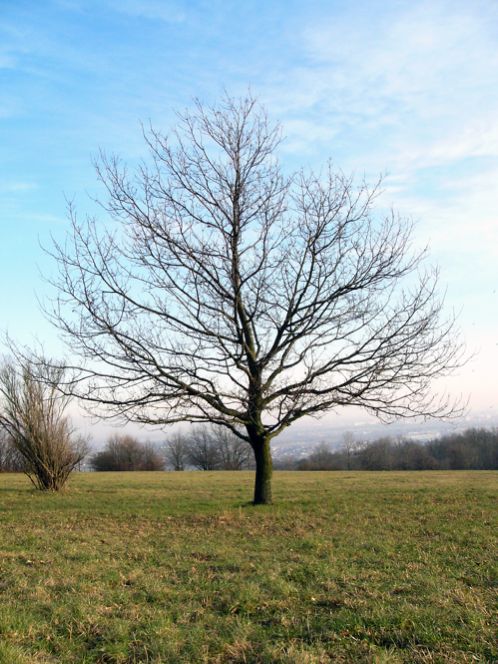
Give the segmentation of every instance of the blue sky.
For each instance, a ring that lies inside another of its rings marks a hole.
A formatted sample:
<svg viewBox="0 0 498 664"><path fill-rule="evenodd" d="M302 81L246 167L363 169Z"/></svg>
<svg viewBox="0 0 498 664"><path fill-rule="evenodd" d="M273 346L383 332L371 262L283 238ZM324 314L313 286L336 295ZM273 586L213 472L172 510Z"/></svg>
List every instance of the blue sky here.
<svg viewBox="0 0 498 664"><path fill-rule="evenodd" d="M139 121L149 121L166 131L174 122L174 110L188 106L194 96L213 102L225 88L234 95L251 89L268 108L271 117L282 122L287 139L281 155L286 167L317 166L330 156L340 168L373 178L386 172L384 201L417 221L416 244L429 244L432 259L441 266L441 283L447 290L447 311L460 311L460 326L475 359L444 385L454 393L471 394L470 408L498 415L498 6L495 0L409 2L390 0L379 2L298 2L291 0L261 2L125 0L0 0L0 326L27 343L35 334L57 352L55 335L40 313L36 297L45 298L48 290L39 273L50 274L51 263L40 248L52 235L62 239L66 228L65 198L74 198L81 211L92 208L87 196L98 192L91 162L99 148L116 151L132 163L144 153Z"/></svg>

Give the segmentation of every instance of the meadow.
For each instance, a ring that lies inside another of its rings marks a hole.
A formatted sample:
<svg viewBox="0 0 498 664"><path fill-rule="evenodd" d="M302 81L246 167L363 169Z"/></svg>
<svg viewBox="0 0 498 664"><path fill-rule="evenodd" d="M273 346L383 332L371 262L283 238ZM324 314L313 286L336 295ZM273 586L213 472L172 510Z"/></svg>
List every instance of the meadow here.
<svg viewBox="0 0 498 664"><path fill-rule="evenodd" d="M498 473L494 472L278 472L274 476L274 506L254 507L246 503L252 492L252 472L75 473L64 494L37 493L23 475L0 475L0 660L1 664L96 663L108 664L155 663L258 663L319 664L331 662L498 662L496 635L497 570L496 566Z"/></svg>

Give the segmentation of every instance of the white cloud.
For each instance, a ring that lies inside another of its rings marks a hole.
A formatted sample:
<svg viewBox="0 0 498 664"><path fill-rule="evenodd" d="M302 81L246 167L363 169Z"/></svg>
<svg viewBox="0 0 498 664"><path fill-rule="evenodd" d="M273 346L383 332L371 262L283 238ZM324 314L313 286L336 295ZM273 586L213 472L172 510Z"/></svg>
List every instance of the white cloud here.
<svg viewBox="0 0 498 664"><path fill-rule="evenodd" d="M318 125L310 120L300 119L294 119L285 123L284 132L286 139L283 145L284 151L291 152L298 152L301 154L308 152L311 143L320 142L329 142L336 136L337 132L333 127L324 125Z"/></svg>
<svg viewBox="0 0 498 664"><path fill-rule="evenodd" d="M470 156L498 156L498 50L495 43L498 26L498 5L492 2L460 3L439 2L417 3L413 6L387 3L384 11L366 16L349 14L342 19L322 20L303 29L304 64L282 74L282 81L274 80L266 94L277 113L291 118L306 113L313 114L313 130L306 135L309 141L314 142L321 126L344 132L360 132L367 143L364 152L370 153L370 142L382 142L379 150L386 167L402 162L416 166L447 161Z"/></svg>
<svg viewBox="0 0 498 664"><path fill-rule="evenodd" d="M471 410L496 405L495 378L498 355L497 319L498 259L498 3L487 0L468 2L437 0L409 4L387 1L377 13L375 7L362 15L349 8L343 19L335 14L329 22L326 17L303 28L303 56L300 66L274 74L264 95L272 110L300 134L299 141L291 135L290 149L305 155L313 150L318 162L330 154L345 169L374 174L388 170L383 201L418 221L415 238L417 246L429 245L430 259L441 266L441 288L447 287L447 307L461 312L461 328L470 350L478 353L471 363L446 383L452 393L471 394Z"/></svg>
<svg viewBox="0 0 498 664"><path fill-rule="evenodd" d="M388 187L386 194L399 210L420 220L419 234L429 241L433 251L449 258L454 257L456 262L463 253L471 265L477 261L481 272L488 266L490 270L494 270L497 277L496 262L498 258L498 165L497 167L470 175L466 175L445 179L441 191L437 197L415 193L409 189L392 192ZM477 274L466 275L472 280L476 278Z"/></svg>
<svg viewBox="0 0 498 664"><path fill-rule="evenodd" d="M305 30L305 42L312 62L331 67L332 85L340 85L365 113L369 112L369 100L376 99L403 104L405 109L413 109L432 118L442 110L446 116L448 99L487 85L490 75L495 79L498 60L495 35L489 34L489 22L498 18L496 8L488 2L489 12L480 14L478 4L465 6L458 3L432 2L418 3L407 11L395 12L387 3L385 12L378 18L356 23L355 18L349 15L346 23L334 22L329 25L325 22Z"/></svg>
<svg viewBox="0 0 498 664"><path fill-rule="evenodd" d="M284 117L284 128L291 126L289 151L305 153L316 147L316 154L332 154L346 170L353 169L373 174L388 170L387 199L422 222L419 233L430 238L436 252L464 251L480 257L483 265L496 259L498 249L498 51L496 44L498 29L498 5L492 2L461 3L440 1L410 4L386 3L384 11L324 19L303 28L304 64L285 74L285 82L273 81L266 95L276 113Z"/></svg>

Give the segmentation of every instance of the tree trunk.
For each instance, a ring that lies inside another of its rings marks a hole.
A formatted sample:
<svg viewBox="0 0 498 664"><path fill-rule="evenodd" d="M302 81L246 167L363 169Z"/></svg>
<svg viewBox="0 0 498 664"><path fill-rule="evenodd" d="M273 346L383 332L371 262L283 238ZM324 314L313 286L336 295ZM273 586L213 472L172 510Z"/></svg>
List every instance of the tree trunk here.
<svg viewBox="0 0 498 664"><path fill-rule="evenodd" d="M272 472L272 462L270 444L270 439L266 437L261 436L258 440L253 442L252 445L254 452L256 464L256 470L253 505L272 504L272 488L271 484Z"/></svg>

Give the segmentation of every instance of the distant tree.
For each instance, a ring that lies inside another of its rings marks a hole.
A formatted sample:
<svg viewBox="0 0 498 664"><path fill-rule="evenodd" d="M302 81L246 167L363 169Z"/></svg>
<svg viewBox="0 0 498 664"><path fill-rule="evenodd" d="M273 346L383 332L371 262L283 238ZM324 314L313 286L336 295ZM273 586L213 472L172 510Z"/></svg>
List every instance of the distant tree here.
<svg viewBox="0 0 498 664"><path fill-rule="evenodd" d="M189 441L188 436L182 433L176 433L169 438L164 447L164 453L167 465L175 471L183 471L188 462L189 454Z"/></svg>
<svg viewBox="0 0 498 664"><path fill-rule="evenodd" d="M393 452L394 440L388 437L383 437L366 446L362 451L361 458L361 467L365 470L390 470L393 466Z"/></svg>
<svg viewBox="0 0 498 664"><path fill-rule="evenodd" d="M194 467L200 470L216 470L220 469L222 460L218 442L208 427L200 426L193 429L189 436L188 461Z"/></svg>
<svg viewBox="0 0 498 664"><path fill-rule="evenodd" d="M443 469L498 469L498 430L492 430L480 428L471 428L459 433L449 434L428 443L428 449L433 457L437 460L438 466Z"/></svg>
<svg viewBox="0 0 498 664"><path fill-rule="evenodd" d="M223 426L252 446L256 467L254 503L271 503L271 440L301 417L316 416L342 406L357 405L382 418L448 415L455 411L451 403L430 393L431 381L459 365L460 351L452 321L442 319L443 302L437 295L437 272L424 269L424 255L411 252L411 225L393 212L373 212L380 186L369 187L327 167L321 176L301 172L287 177L275 157L282 135L252 98L226 99L214 109L197 104L194 111L185 113L171 141L152 129L147 137L151 160L131 175L118 158L102 156L96 170L109 196L102 203L114 226L99 225L92 217L82 221L71 208L72 232L68 242L54 247L61 274L55 284L59 294L50 315L71 344L72 353L80 355L82 373L75 389L80 398L131 421L162 425L183 421L210 422Z"/></svg>
<svg viewBox="0 0 498 664"><path fill-rule="evenodd" d="M16 448L11 437L4 430L0 428L0 472L23 472L23 461Z"/></svg>
<svg viewBox="0 0 498 664"><path fill-rule="evenodd" d="M0 371L0 425L16 452L22 458L22 468L37 489L41 490L58 491L64 486L70 474L87 454L88 448L86 442L74 433L69 420L64 414L70 399L61 392L61 386L65 381L65 371L46 360L29 360L19 357L6 361Z"/></svg>
<svg viewBox="0 0 498 664"><path fill-rule="evenodd" d="M149 443L141 443L135 438L129 435L119 435L115 434L109 438L104 449L94 454L90 460L91 467L96 471L154 471L163 470L165 465L164 459L159 453L155 447Z"/></svg>
<svg viewBox="0 0 498 664"><path fill-rule="evenodd" d="M348 431L343 434L343 440L341 450L344 454L346 462L346 469L349 470L354 467L354 460L355 454L360 447L360 443L356 440L352 432Z"/></svg>
<svg viewBox="0 0 498 664"><path fill-rule="evenodd" d="M252 456L250 447L247 442L238 437L230 431L221 427L212 425L195 427L186 435L187 457L189 464L200 470L239 470L251 467Z"/></svg>
<svg viewBox="0 0 498 664"><path fill-rule="evenodd" d="M228 430L221 427L213 427L211 431L211 436L219 451L219 456L220 460L219 467L224 470L240 470L252 467L252 452L249 444Z"/></svg>
<svg viewBox="0 0 498 664"><path fill-rule="evenodd" d="M159 471L164 470L166 465L164 456L161 453L156 445L149 441L142 443L142 459L141 470L146 471Z"/></svg>
<svg viewBox="0 0 498 664"><path fill-rule="evenodd" d="M321 442L314 448L312 452L307 458L300 461L297 467L302 470L331 470L336 469L337 464L336 461L335 456L331 450L329 445L324 442Z"/></svg>
<svg viewBox="0 0 498 664"><path fill-rule="evenodd" d="M477 452L477 468L482 469L498 469L498 428L491 429L479 428L471 428L463 432L462 436L468 445L474 446Z"/></svg>
<svg viewBox="0 0 498 664"><path fill-rule="evenodd" d="M298 461L296 466L300 470L339 470L348 469L371 470L420 470L449 469L453 470L474 469L498 469L498 429L473 429L446 435L436 439L422 442L384 437L362 445L356 445L353 451L348 450L348 442L336 451L332 452L322 443L308 456ZM292 464L287 458L287 465Z"/></svg>
<svg viewBox="0 0 498 664"><path fill-rule="evenodd" d="M305 468L301 468L299 464L300 464L301 460L297 458L297 456L292 453L288 453L277 457L274 462L274 468L277 470L305 470Z"/></svg>
<svg viewBox="0 0 498 664"><path fill-rule="evenodd" d="M393 459L391 465L392 468L398 470L431 470L437 468L437 463L430 453L427 445L423 443L407 440L401 440L393 445L392 453Z"/></svg>

